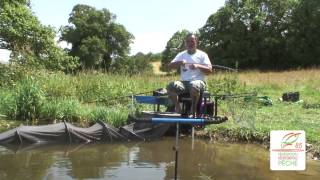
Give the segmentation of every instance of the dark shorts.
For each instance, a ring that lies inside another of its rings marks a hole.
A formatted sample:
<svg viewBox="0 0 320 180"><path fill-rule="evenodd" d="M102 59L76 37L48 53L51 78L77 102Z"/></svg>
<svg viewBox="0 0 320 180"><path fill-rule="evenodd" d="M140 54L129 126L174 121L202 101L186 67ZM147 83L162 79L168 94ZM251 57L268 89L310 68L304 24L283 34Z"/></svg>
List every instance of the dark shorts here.
<svg viewBox="0 0 320 180"><path fill-rule="evenodd" d="M178 94L182 94L185 93L190 92L191 88L193 88L201 92L203 92L205 90L206 86L205 82L201 80L195 80L193 81L177 81L171 82L168 84L167 89L170 91L174 91Z"/></svg>

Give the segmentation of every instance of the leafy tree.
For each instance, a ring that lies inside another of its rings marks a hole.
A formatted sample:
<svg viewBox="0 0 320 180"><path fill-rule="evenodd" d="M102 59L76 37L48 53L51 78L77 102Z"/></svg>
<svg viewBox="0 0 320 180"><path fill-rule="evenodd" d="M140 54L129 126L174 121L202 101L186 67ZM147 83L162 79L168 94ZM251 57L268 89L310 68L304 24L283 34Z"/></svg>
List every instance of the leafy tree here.
<svg viewBox="0 0 320 180"><path fill-rule="evenodd" d="M167 66L168 63L181 51L185 49L185 38L188 33L190 33L190 32L186 30L181 30L183 31L178 31L175 33L174 34L167 43L167 44L164 51L162 53L161 66L161 70L164 71L168 71Z"/></svg>
<svg viewBox="0 0 320 180"><path fill-rule="evenodd" d="M291 14L296 2L295 0L285 0L281 1L275 0L229 0L224 7L218 10L218 12L210 16L204 26L199 30L200 34L200 46L206 49L211 59L214 59L215 62L223 65L234 65L238 60L240 68L255 68L266 69L287 68L287 59L286 55L287 50L286 43L287 36Z"/></svg>
<svg viewBox="0 0 320 180"><path fill-rule="evenodd" d="M117 73L128 74L133 75L131 74L147 73L151 73L152 71L152 65L150 64L151 60L151 54L144 55L144 54L140 52L133 56L129 57L130 56L122 57L120 60L119 58L115 59L111 65L111 72Z"/></svg>
<svg viewBox="0 0 320 180"><path fill-rule="evenodd" d="M148 60L148 61L152 62L161 61L162 57L162 53L156 53L154 54L150 52L151 53L149 53L145 55Z"/></svg>
<svg viewBox="0 0 320 180"><path fill-rule="evenodd" d="M115 22L116 17L106 9L98 10L90 6L81 4L74 6L69 18L69 22L70 24L61 28L61 36L60 40L65 41L72 44L72 47L69 52L72 55L80 58L81 66L84 68L103 68L108 70L113 59L126 59L126 56L129 52L129 46L133 39L133 35L126 30L124 26Z"/></svg>
<svg viewBox="0 0 320 180"><path fill-rule="evenodd" d="M132 57L132 61L134 62L133 66L132 70L133 68L135 75L136 73L147 72L152 72L152 65L150 64L151 60L151 58L152 54L150 53L146 55L145 55L142 53L137 53L136 55Z"/></svg>
<svg viewBox="0 0 320 180"><path fill-rule="evenodd" d="M199 46L207 52L211 60L213 60L215 64L219 64L229 66L231 61L232 63L234 60L232 55L238 52L233 52L229 50L229 46L236 47L236 43L240 41L235 39L241 37L241 35L236 36L235 37L236 33L232 34L232 30L236 30L240 33L245 34L240 30L246 29L241 21L237 20L236 24L233 22L237 19L234 19L234 10L230 7L223 7L209 17L205 25L199 30L200 34L199 39ZM238 26L237 28L232 27L234 24ZM242 47L241 45L237 47Z"/></svg>
<svg viewBox="0 0 320 180"><path fill-rule="evenodd" d="M297 66L302 67L306 67L311 66L320 65L320 30L319 32L320 26L320 1L316 0L300 0L300 3L296 7L292 14L292 18L288 32L288 48L290 51L289 56L291 63Z"/></svg>
<svg viewBox="0 0 320 180"><path fill-rule="evenodd" d="M25 64L33 66L41 66L53 70L58 70L69 71L73 69L77 66L77 59L66 55L63 50L57 47L54 40L55 34L53 28L41 25L38 19L32 13L29 0L2 0L0 3L1 8L0 9L0 48L7 49L12 51L11 57L11 61L21 64Z"/></svg>
<svg viewBox="0 0 320 180"><path fill-rule="evenodd" d="M103 57L106 52L106 48L104 40L99 39L97 36L90 36L84 39L83 39L79 47L80 60L85 67L90 67L99 66L103 61Z"/></svg>

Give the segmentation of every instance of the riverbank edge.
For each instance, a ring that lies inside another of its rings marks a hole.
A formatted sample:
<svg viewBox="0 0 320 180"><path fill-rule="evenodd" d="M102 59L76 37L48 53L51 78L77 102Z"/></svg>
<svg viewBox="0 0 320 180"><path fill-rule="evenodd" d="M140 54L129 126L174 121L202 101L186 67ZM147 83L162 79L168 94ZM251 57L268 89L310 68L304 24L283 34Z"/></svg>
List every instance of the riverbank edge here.
<svg viewBox="0 0 320 180"><path fill-rule="evenodd" d="M240 130L238 129L234 130L225 128L211 129L207 129L199 128L201 129L196 129L195 134L196 138L206 139L212 141L232 143L251 143L260 145L265 148L269 150L270 138L269 132L264 132L248 131L246 129L242 129L243 131L247 131L247 132L243 133L244 132L241 133L241 128ZM320 143L318 144L314 143L306 142L306 147L307 157L310 157L311 159L320 161ZM17 127L23 123L20 121L7 121L6 119L5 123L6 121L5 127L1 127L5 125L0 125L0 133L1 133L10 129Z"/></svg>
<svg viewBox="0 0 320 180"><path fill-rule="evenodd" d="M225 133L224 131L196 130L194 135L198 138L203 139L225 143L250 143L260 145L268 150L270 149L270 135L268 134L263 135L265 136L256 136L252 134L251 134L249 138L248 137L238 136L234 136L235 132L229 133ZM320 144L317 144L313 143L313 144L306 142L306 150L307 154L306 155L307 157L312 159L313 160L320 161Z"/></svg>

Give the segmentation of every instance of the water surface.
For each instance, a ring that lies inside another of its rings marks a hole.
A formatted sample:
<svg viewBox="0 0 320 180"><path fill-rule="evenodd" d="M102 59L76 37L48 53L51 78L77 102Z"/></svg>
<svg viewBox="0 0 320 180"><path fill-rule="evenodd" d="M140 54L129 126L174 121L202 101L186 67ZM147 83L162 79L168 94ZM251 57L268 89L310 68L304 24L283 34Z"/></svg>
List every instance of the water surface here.
<svg viewBox="0 0 320 180"><path fill-rule="evenodd" d="M75 145L55 145L39 147L29 147L25 149L17 147L6 148L0 146L0 179L6 179L10 180L17 179L30 179L34 180L41 179L85 179L144 180L173 179L174 175L174 154L173 147L175 143L175 138L164 138L161 140L150 142L120 143ZM281 180L320 179L320 161L307 160L306 171L281 171L279 172L271 171L269 167L269 151L261 146L250 144L234 144L216 143L204 140L196 140L192 143L191 139L186 137L180 140L178 177L183 180L194 179L245 179L243 180L252 179Z"/></svg>

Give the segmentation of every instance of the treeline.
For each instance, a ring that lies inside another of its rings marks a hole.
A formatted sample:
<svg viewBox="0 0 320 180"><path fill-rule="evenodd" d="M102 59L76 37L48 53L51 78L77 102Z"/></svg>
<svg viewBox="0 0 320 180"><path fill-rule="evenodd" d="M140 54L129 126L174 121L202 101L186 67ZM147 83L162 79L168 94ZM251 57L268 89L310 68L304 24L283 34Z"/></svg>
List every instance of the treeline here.
<svg viewBox="0 0 320 180"><path fill-rule="evenodd" d="M184 30L178 31L172 36L163 52L156 54L148 54L138 53L130 57L130 45L135 37L122 25L116 22L116 15L104 8L100 10L90 6L81 4L74 6L68 20L69 24L61 27L57 33L53 27L42 25L38 19L32 12L30 0L0 0L0 49L7 49L11 51L10 60L11 64L28 67L62 71L67 73L71 73L89 69L98 69L104 72L136 74L136 73L153 71L149 62L161 59L162 63L162 70L166 70L166 64L173 59L178 52L184 49L184 38L188 31ZM217 12L208 17L206 24L197 31L199 38L199 47L208 53L214 64L247 69L276 70L311 67L320 65L320 0L227 0L224 7L220 8ZM71 45L64 49L58 47L55 38L59 33L59 42L63 41Z"/></svg>
<svg viewBox="0 0 320 180"><path fill-rule="evenodd" d="M211 60L216 64L234 67L237 66L241 69L279 70L320 66L320 2L319 0L227 0L224 7L220 8L217 12L211 15L207 20L206 24L198 30L200 48L206 51L209 55ZM168 42L162 57L162 65L167 64L174 56L177 50L183 49L183 37L188 31L185 30L176 32Z"/></svg>
<svg viewBox="0 0 320 180"><path fill-rule="evenodd" d="M116 22L116 15L106 9L98 10L91 6L80 4L74 6L68 20L69 24L61 27L57 33L53 27L42 25L36 16L32 13L32 9L30 0L0 0L0 49L6 49L11 51L10 61L10 65L37 68L43 68L56 71L63 71L67 73L71 73L89 69L102 70L103 72L124 73L134 74L142 72L151 71L152 67L149 62L153 59L162 56L159 54L146 54L138 53L132 56L129 55L130 49L130 45L135 37L122 25ZM56 45L60 42L66 42L70 47L62 49ZM59 33L59 42L54 40Z"/></svg>

